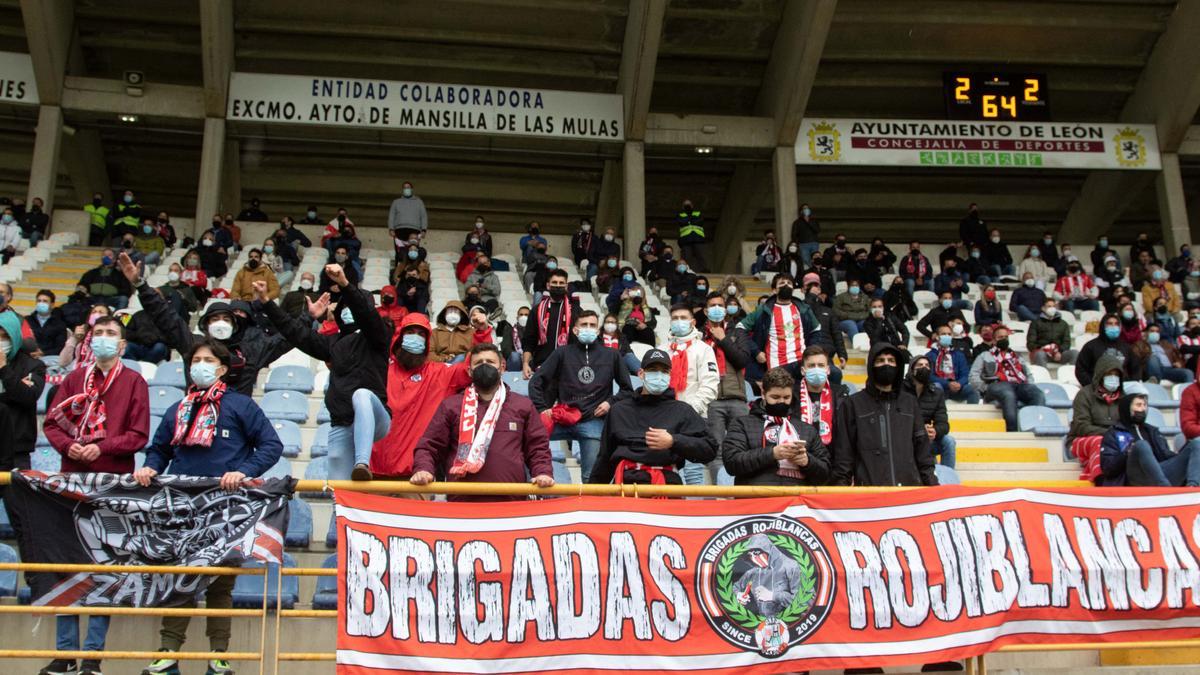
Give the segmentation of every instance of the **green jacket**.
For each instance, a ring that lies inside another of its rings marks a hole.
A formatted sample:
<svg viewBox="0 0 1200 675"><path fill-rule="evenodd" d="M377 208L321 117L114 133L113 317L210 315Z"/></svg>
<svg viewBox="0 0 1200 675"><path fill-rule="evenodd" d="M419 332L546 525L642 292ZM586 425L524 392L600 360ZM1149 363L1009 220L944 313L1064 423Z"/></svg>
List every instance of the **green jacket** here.
<svg viewBox="0 0 1200 675"><path fill-rule="evenodd" d="M1040 315L1037 319L1030 323L1027 335L1027 347L1031 353L1049 344L1057 344L1062 352L1071 349L1071 327L1058 315L1052 320Z"/></svg>
<svg viewBox="0 0 1200 675"><path fill-rule="evenodd" d="M833 302L833 311L836 319L860 321L864 320L869 316L870 297L860 292L857 296L846 291L835 296Z"/></svg>
<svg viewBox="0 0 1200 675"><path fill-rule="evenodd" d="M1097 361L1093 376L1093 380L1090 385L1082 387L1073 400L1072 418L1066 443L1068 448L1075 438L1089 436L1100 436L1105 434L1111 426L1119 421L1118 399L1109 404L1100 397L1101 384L1105 375L1112 370L1122 370L1122 359L1112 354L1104 354Z"/></svg>

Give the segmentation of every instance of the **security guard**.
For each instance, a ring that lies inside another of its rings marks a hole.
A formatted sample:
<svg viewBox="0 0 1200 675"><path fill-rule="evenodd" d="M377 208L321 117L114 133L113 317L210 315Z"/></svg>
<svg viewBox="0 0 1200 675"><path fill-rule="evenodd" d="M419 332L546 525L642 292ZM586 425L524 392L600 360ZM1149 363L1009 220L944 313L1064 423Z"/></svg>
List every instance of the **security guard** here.
<svg viewBox="0 0 1200 675"><path fill-rule="evenodd" d="M121 203L117 204L113 213L113 226L111 234L112 239L120 239L126 234L136 234L139 230L141 215L141 205L135 200L134 193L130 190L125 190Z"/></svg>
<svg viewBox="0 0 1200 675"><path fill-rule="evenodd" d="M84 210L88 213L90 221L89 246L102 246L109 222L110 209L103 204L103 197L101 193L95 193L90 204L83 206Z"/></svg>
<svg viewBox="0 0 1200 675"><path fill-rule="evenodd" d="M678 241L681 253L684 259L688 261L692 269L698 271L708 271L708 267L703 255L702 248L705 241L705 235L701 211L694 208L690 199L685 199L680 210L675 217L679 235Z"/></svg>

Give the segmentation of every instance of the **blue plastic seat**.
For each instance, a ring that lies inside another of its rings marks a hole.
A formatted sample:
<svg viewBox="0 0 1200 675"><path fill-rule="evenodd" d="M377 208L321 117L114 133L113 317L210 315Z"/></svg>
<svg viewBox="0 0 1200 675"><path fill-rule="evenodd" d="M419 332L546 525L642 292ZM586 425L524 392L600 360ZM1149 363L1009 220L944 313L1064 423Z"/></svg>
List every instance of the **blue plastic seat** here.
<svg viewBox="0 0 1200 675"><path fill-rule="evenodd" d="M311 604L313 609L324 610L332 610L337 608L337 576L322 576L317 578L316 586ZM331 554L322 562L322 568L329 569L337 569L337 554Z"/></svg>
<svg viewBox="0 0 1200 675"><path fill-rule="evenodd" d="M142 371L141 362L135 360L122 358L122 362L123 366L141 375Z"/></svg>
<svg viewBox="0 0 1200 675"><path fill-rule="evenodd" d="M303 424L308 418L308 404L307 397L299 392L283 391L273 391L265 394L259 404L267 417L273 420L281 419Z"/></svg>
<svg viewBox="0 0 1200 675"><path fill-rule="evenodd" d="M1035 385L1043 392L1046 406L1053 409L1067 409L1072 408L1073 402L1062 385L1055 382L1040 382Z"/></svg>
<svg viewBox="0 0 1200 675"><path fill-rule="evenodd" d="M17 595L17 584L18 574L14 569L7 571L0 571L0 597L11 597ZM19 562L17 552L10 546L4 544L0 544L0 563L15 563Z"/></svg>
<svg viewBox="0 0 1200 675"><path fill-rule="evenodd" d="M263 479L282 478L290 476L292 467L290 460L285 457L281 457L278 461L260 477Z"/></svg>
<svg viewBox="0 0 1200 675"><path fill-rule="evenodd" d="M149 448L153 441L155 434L162 422L162 417L151 415L149 422L149 430L146 448Z"/></svg>
<svg viewBox="0 0 1200 675"><path fill-rule="evenodd" d="M305 469L304 476L304 480L316 480L323 481L328 478L328 458L324 456L310 460ZM317 491L315 492L301 492L301 496L307 499L330 499L331 495L323 491Z"/></svg>
<svg viewBox="0 0 1200 675"><path fill-rule="evenodd" d="M273 426L279 437L283 445L283 456L289 458L294 458L299 456L301 448L301 431L298 425L294 422L283 420L278 420L273 422Z"/></svg>
<svg viewBox="0 0 1200 675"><path fill-rule="evenodd" d="M53 449L47 437L43 433L39 432L37 438L35 442L35 448L40 449Z"/></svg>
<svg viewBox="0 0 1200 675"><path fill-rule="evenodd" d="M49 396L51 388L50 386L44 386L42 392L37 401L37 415L45 415L49 401Z"/></svg>
<svg viewBox="0 0 1200 675"><path fill-rule="evenodd" d="M272 368L263 390L267 392L284 390L301 392L308 394L313 392L315 376L311 369L303 366L278 366Z"/></svg>
<svg viewBox="0 0 1200 675"><path fill-rule="evenodd" d="M51 448L41 448L34 451L31 455L31 468L36 471L41 471L47 473L57 473L61 471L61 463L62 457L58 452Z"/></svg>
<svg viewBox="0 0 1200 675"><path fill-rule="evenodd" d="M4 500L0 500L0 539L14 539L16 535L7 512L7 508L3 501Z"/></svg>
<svg viewBox="0 0 1200 675"><path fill-rule="evenodd" d="M1142 383L1148 394L1148 402L1151 407L1163 409L1175 409L1179 408L1180 403L1170 395L1166 388L1159 384L1146 382Z"/></svg>
<svg viewBox="0 0 1200 675"><path fill-rule="evenodd" d="M232 594L232 603L235 608L262 608L264 597L264 582L266 586L266 605L270 608L275 607L279 598L284 609L292 609L299 598L299 579L295 576L284 576L282 583L282 594L277 593L279 586L279 565L266 565L268 571L266 575L238 575ZM283 567L294 568L296 564L293 558L285 553L283 557ZM261 568L265 564L255 561L243 565L244 568Z"/></svg>
<svg viewBox="0 0 1200 675"><path fill-rule="evenodd" d="M1044 406L1025 406L1018 411L1018 429L1023 432L1032 432L1038 436L1065 436L1070 429L1061 423L1056 412L1051 408Z"/></svg>
<svg viewBox="0 0 1200 675"><path fill-rule="evenodd" d="M524 378L519 378L514 381L510 381L507 383L512 391L523 396L529 396L529 380L525 380Z"/></svg>
<svg viewBox="0 0 1200 675"><path fill-rule="evenodd" d="M309 546L313 532L313 521L311 507L302 499L294 496L289 502L289 519L285 539L285 545L289 547L305 548Z"/></svg>
<svg viewBox="0 0 1200 675"><path fill-rule="evenodd" d="M323 401L316 417L317 424L325 424L331 422L330 414L327 407Z"/></svg>
<svg viewBox="0 0 1200 675"><path fill-rule="evenodd" d="M160 365L149 382L150 386L174 387L180 389L186 389L187 384L184 365L182 361L172 361Z"/></svg>
<svg viewBox="0 0 1200 675"><path fill-rule="evenodd" d="M338 538L338 533L336 517L336 509L331 515L329 521L325 541L327 547L333 549L337 548Z"/></svg>
<svg viewBox="0 0 1200 675"><path fill-rule="evenodd" d="M157 385L149 387L149 403L151 416L161 417L165 415L170 406L180 401L184 396L184 391L178 388L169 386L158 386Z"/></svg>
<svg viewBox="0 0 1200 675"><path fill-rule="evenodd" d="M859 391L859 386L852 382L843 381L843 383L846 387L849 395L853 395Z"/></svg>
<svg viewBox="0 0 1200 675"><path fill-rule="evenodd" d="M1181 433L1181 429L1177 426L1167 426L1165 418L1162 412L1151 404L1147 411L1147 417L1146 422L1158 428L1161 434L1169 440L1173 437Z"/></svg>
<svg viewBox="0 0 1200 675"><path fill-rule="evenodd" d="M309 456L314 459L320 457L325 457L328 453L328 443L331 426L329 423L323 423L317 429L312 444L309 449Z"/></svg>
<svg viewBox="0 0 1200 675"><path fill-rule="evenodd" d="M501 377L503 383L507 384L511 387L515 386L520 381L524 380L523 373L519 371L504 371Z"/></svg>
<svg viewBox="0 0 1200 675"><path fill-rule="evenodd" d="M956 485L961 484L961 479L955 469L941 464L935 464L935 474L940 485Z"/></svg>

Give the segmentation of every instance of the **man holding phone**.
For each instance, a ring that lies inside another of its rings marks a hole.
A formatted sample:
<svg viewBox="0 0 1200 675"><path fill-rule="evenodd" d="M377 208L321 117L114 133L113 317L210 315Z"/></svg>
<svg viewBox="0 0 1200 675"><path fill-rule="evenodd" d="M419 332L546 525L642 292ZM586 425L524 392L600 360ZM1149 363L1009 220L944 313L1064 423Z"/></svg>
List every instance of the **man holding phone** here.
<svg viewBox="0 0 1200 675"><path fill-rule="evenodd" d="M747 415L734 420L726 434L721 451L726 471L735 478L735 485L823 485L828 483L830 472L830 456L817 428L804 421L798 410L795 414L791 413L795 380L785 368L772 368L763 378L763 397L755 401Z"/></svg>

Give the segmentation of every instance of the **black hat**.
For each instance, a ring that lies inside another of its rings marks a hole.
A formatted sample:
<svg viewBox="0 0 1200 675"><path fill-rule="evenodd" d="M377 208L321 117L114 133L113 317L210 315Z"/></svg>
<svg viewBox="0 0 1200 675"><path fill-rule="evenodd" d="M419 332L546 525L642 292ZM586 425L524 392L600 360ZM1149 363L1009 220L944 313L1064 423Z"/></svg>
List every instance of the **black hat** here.
<svg viewBox="0 0 1200 675"><path fill-rule="evenodd" d="M672 362L670 357L665 351L658 349L651 349L645 353L641 361L641 365L642 369L646 369L651 365L658 364L670 367Z"/></svg>

